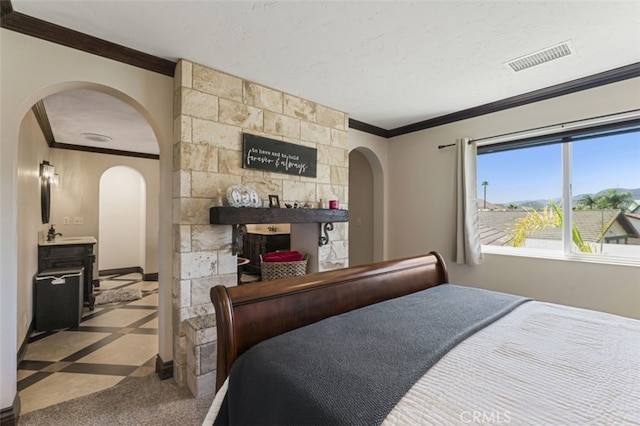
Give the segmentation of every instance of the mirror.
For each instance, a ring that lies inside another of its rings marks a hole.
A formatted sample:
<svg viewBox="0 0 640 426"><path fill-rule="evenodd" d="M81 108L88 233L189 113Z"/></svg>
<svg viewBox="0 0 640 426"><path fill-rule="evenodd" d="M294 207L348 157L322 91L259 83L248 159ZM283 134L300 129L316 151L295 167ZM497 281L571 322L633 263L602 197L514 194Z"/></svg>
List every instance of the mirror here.
<svg viewBox="0 0 640 426"><path fill-rule="evenodd" d="M42 223L45 224L49 223L50 218L51 186L51 178L48 176L53 175L53 166L46 161L40 164L40 175L41 197L41 213Z"/></svg>
<svg viewBox="0 0 640 426"><path fill-rule="evenodd" d="M50 184L49 179L41 178L41 207L42 223L47 224L50 219Z"/></svg>

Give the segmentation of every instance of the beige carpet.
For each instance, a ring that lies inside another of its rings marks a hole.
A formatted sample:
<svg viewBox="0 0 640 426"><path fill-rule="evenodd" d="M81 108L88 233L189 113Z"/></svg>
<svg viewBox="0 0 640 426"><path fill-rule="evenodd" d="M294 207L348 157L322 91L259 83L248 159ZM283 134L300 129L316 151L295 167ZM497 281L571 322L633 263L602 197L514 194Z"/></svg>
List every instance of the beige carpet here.
<svg viewBox="0 0 640 426"><path fill-rule="evenodd" d="M29 413L19 417L18 425L76 426L99 425L176 425L182 426L201 425L214 396L195 399L186 387L182 388L178 387L172 378L162 381L155 375L143 378L128 378L117 386L76 399Z"/></svg>

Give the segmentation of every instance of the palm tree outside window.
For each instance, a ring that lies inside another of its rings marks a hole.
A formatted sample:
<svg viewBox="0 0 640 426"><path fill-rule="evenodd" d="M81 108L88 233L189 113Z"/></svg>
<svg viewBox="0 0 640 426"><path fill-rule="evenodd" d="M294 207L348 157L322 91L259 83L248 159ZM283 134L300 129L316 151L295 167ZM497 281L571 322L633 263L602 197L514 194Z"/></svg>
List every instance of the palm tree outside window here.
<svg viewBox="0 0 640 426"><path fill-rule="evenodd" d="M558 133L486 145L478 144L477 179L483 189L483 208L478 211L481 244L485 247L500 246L504 248L556 251L565 256L596 256L600 259L636 263L640 258L640 216L627 209L640 203L640 115L625 121L564 131ZM486 191L490 181L493 187L489 199Z"/></svg>
<svg viewBox="0 0 640 426"><path fill-rule="evenodd" d="M483 186L484 200L483 205L483 209L487 210L486 209L486 196L487 186L490 184L486 181L484 181L480 184Z"/></svg>

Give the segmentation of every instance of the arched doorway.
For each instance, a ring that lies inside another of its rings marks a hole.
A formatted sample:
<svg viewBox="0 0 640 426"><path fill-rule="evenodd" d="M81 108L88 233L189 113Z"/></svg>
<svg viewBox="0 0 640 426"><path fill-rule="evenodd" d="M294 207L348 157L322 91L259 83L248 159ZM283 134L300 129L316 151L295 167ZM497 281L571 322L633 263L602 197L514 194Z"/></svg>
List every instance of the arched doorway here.
<svg viewBox="0 0 640 426"><path fill-rule="evenodd" d="M103 170L107 168L109 161L94 161L95 157L87 160L87 155L100 155L76 150L55 149L48 145L32 110L28 109L16 126L17 130L13 148L16 153L13 169L18 174L11 179L3 180L3 184L14 185L17 202L14 228L17 232L15 243L16 252L14 299L14 317L12 321L3 323L2 332L3 337L10 324L14 330L11 345L14 363L18 347L25 351L26 334L34 314L32 308L33 292L31 286L33 277L37 271L37 245L49 225L54 224L59 232L67 225L63 232L68 238L78 234L98 236L99 231L83 231L91 222L96 223L91 212L87 213L83 204L95 204L97 220L98 194L98 182ZM38 166L44 160L56 165L56 174L60 174L60 186L52 189L52 217L48 224L43 224L39 214L31 214L40 210L40 198L37 184L39 180ZM154 253L158 254L158 236L160 207L159 196L162 191L168 192L166 187L161 191L161 168L157 159L152 162L156 180L150 202L144 201L137 211L136 216L143 216L150 205L156 218L153 224L155 246ZM137 102L125 95L109 88L89 83L73 83L72 88L88 88L112 95L116 93L123 99L137 108L142 108ZM149 264L145 259L145 237L147 230L141 226L136 250L142 267ZM155 341L146 368L148 375L155 370L155 355L163 352L159 349L158 338L154 337ZM65 91L71 84L45 88L33 96L35 98ZM171 312L164 310L160 314L169 325L167 332L169 339L165 339L171 346ZM137 199L146 198L144 181L139 173L130 168L142 182L137 191ZM4 381L11 378L3 372L2 394L11 393L11 386ZM168 277L168 293L171 294L170 273L165 275L165 282ZM9 236L3 220L1 234ZM17 381L26 377L23 372L18 374ZM159 272L156 266L160 263L156 260L155 281ZM103 386L115 384L105 379ZM164 240L170 240L170 234L165 233ZM106 155L112 161L118 156ZM76 166L85 165L84 170ZM126 186L119 187L120 193ZM3 256L6 251L3 243ZM170 349L164 353L172 354ZM18 370L14 364L13 371ZM91 187L95 182L95 190ZM158 320L154 328L158 328ZM143 217L139 222L145 222Z"/></svg>
<svg viewBox="0 0 640 426"><path fill-rule="evenodd" d="M373 251L373 194L373 174L367 158L357 150L353 150L349 154L349 262L350 266L354 266L372 263L374 258Z"/></svg>
<svg viewBox="0 0 640 426"><path fill-rule="evenodd" d="M145 269L146 203L146 184L143 176L133 168L125 166L114 166L105 171L100 178L99 188L99 212L98 267L100 271Z"/></svg>
<svg viewBox="0 0 640 426"><path fill-rule="evenodd" d="M349 257L352 266L384 260L384 191L382 167L375 153L368 148L360 147L350 151L349 156Z"/></svg>
<svg viewBox="0 0 640 426"><path fill-rule="evenodd" d="M157 159L136 157L119 150L121 155L87 147L80 149L67 149L69 144L60 147L56 139L50 143L48 132L65 141L84 129L92 130L103 123L102 132L113 135L115 142L132 141L122 129L134 121L142 124L153 134L145 119L128 104L94 87L62 91L45 97L38 107L51 106L63 98L63 109L49 108L45 112L33 107L22 121L18 138L18 248L26 253L18 258L18 291L17 306L23 322L18 324L18 339L22 341L24 360L18 364L18 382L23 413L110 387L128 377L154 373L155 357L158 352L158 282L158 268L159 164ZM90 236L96 238L94 272L91 281L98 282L98 270L132 270L138 273L121 273L100 281L100 287L93 294L99 296L138 293L139 302L124 298L102 298L104 305L91 309L91 305L85 307L78 328L49 330L45 333L30 334L28 324L38 313L31 309L36 293L29 284L30 279L40 268L38 259L30 255L33 245L29 236L49 226L55 226L63 245L64 240ZM51 219L45 224L31 217L39 202L38 191L31 190L38 178L37 173L30 173L42 160L54 164L60 183L51 193ZM143 282L142 272L146 266L155 278L149 283ZM42 125L43 117L56 118L48 129ZM121 123L106 119L112 115L125 116ZM44 375L35 365L57 370ZM63 124L74 123L57 127L60 110L64 111ZM71 106L73 102L82 104L81 112ZM147 180L153 189L147 195ZM64 386L67 381L74 382L74 387ZM147 248L152 248L151 256L147 256ZM148 223L152 232L146 232Z"/></svg>
<svg viewBox="0 0 640 426"><path fill-rule="evenodd" d="M19 401L17 397L17 356L22 338L17 335L18 313L18 258L28 251L35 257L37 234L27 235L28 246L18 245L18 180L29 174L38 175L35 170L25 169L18 164L18 145L21 122L36 102L53 93L76 88L91 88L111 94L127 102L144 116L153 130L160 148L159 229L160 264L159 269L160 291L159 345L158 352L163 363L169 363L173 358L171 307L172 245L172 201L173 95L174 79L169 77L63 46L53 46L48 42L15 32L2 30L0 86L11 90L3 90L0 100L0 179L2 183L0 190L0 201L2 208L0 219L0 331L3 343L0 347L0 408L5 416L18 416ZM43 61L47 61L47 67L42 67ZM33 279L27 275L28 284Z"/></svg>

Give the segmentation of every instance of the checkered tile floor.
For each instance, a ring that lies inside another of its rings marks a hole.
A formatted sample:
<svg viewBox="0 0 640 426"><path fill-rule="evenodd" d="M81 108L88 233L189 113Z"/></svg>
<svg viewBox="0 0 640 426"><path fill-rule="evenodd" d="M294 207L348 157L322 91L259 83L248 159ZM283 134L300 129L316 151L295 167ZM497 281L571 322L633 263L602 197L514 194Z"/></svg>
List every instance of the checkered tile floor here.
<svg viewBox="0 0 640 426"><path fill-rule="evenodd" d="M153 374L155 370L155 358L158 350L157 327L158 282L141 281L141 274L132 274L101 277L100 291L119 288L141 288L142 298L134 301L97 305L94 311L84 310L82 321L78 327L32 334L29 338L26 354L18 366L18 381L17 386L20 397L22 414L105 389L131 377L140 377Z"/></svg>

